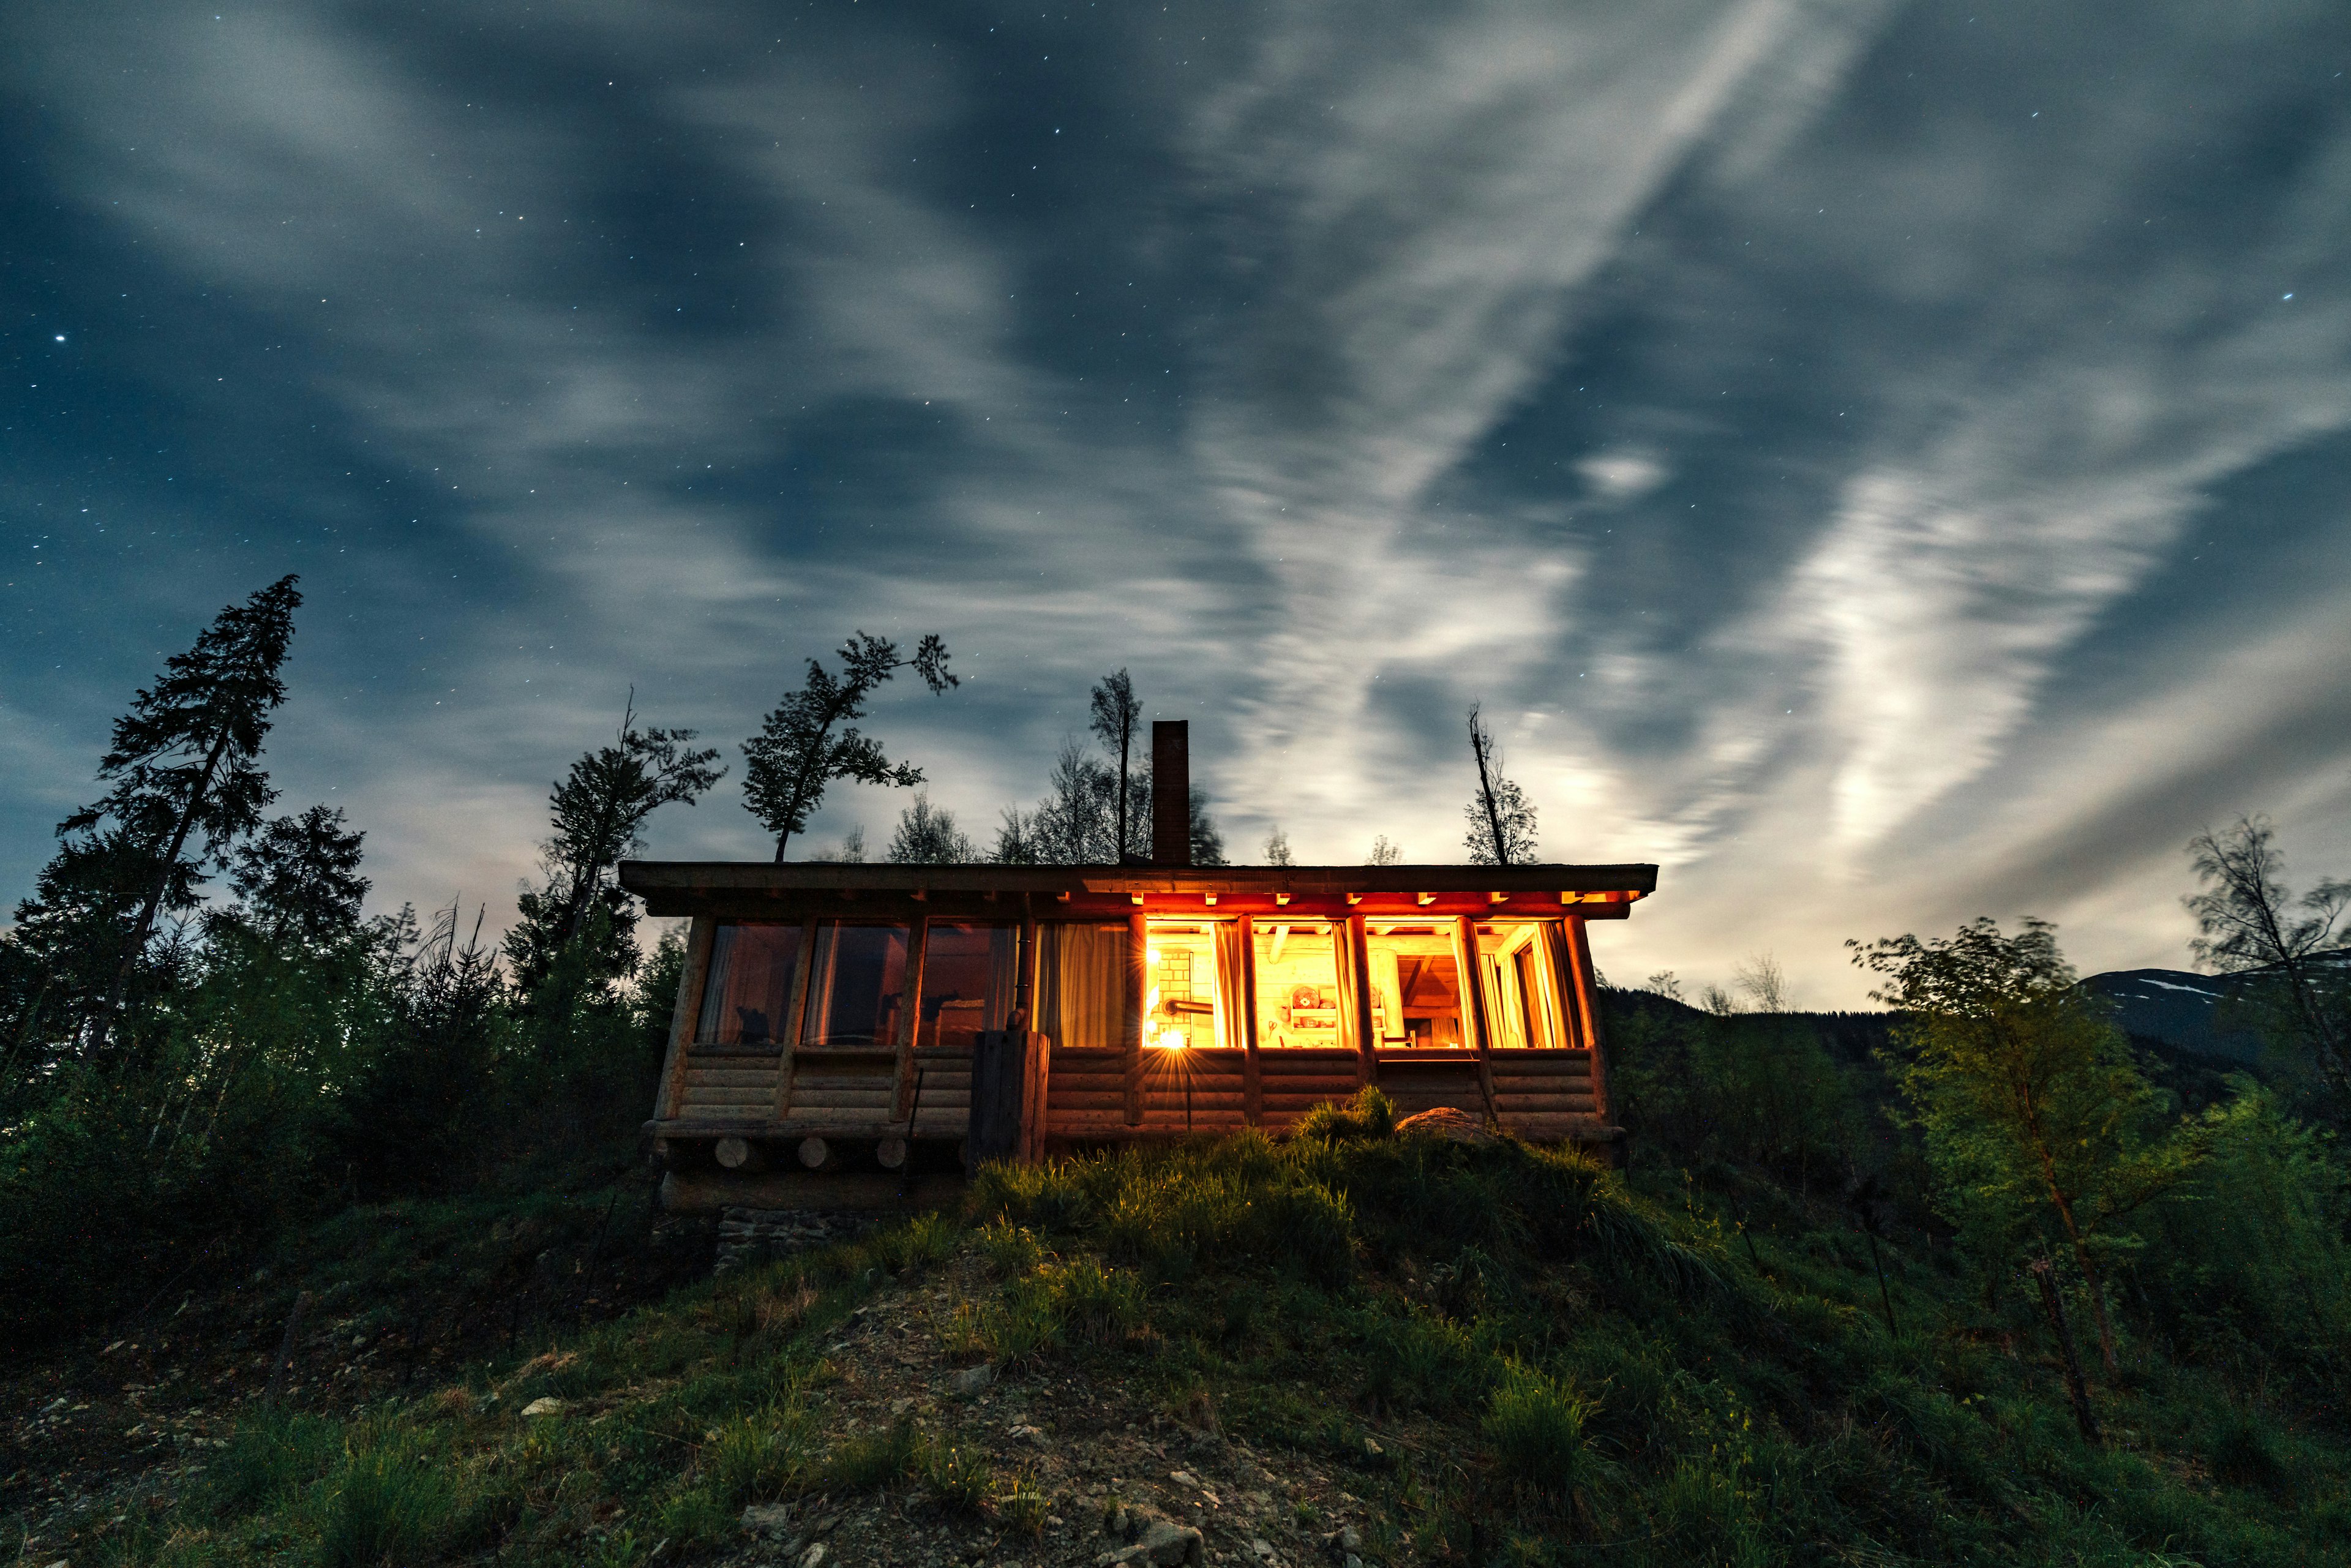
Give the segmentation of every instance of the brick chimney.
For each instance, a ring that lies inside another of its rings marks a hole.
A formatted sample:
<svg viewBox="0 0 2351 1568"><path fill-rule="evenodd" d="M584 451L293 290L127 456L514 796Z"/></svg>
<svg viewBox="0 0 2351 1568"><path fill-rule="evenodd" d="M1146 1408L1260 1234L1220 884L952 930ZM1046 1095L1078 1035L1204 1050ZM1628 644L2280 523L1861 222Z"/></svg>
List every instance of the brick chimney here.
<svg viewBox="0 0 2351 1568"><path fill-rule="evenodd" d="M1189 834L1188 725L1186 721L1155 721L1152 727L1152 862L1158 866L1188 866L1191 862Z"/></svg>

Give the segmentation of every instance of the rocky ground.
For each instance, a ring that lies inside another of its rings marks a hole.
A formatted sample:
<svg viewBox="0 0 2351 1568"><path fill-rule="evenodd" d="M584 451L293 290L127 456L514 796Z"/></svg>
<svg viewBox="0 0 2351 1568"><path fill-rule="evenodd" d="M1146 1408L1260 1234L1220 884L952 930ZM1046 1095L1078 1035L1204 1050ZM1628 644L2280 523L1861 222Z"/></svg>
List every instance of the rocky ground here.
<svg viewBox="0 0 2351 1568"><path fill-rule="evenodd" d="M956 1309L993 1289L977 1262L967 1257L925 1279L875 1297L827 1351L838 1380L824 1391L824 1417L835 1441L909 1421L930 1440L978 1452L998 1470L1018 1473L1040 1511L1036 1530L942 1505L927 1489L911 1482L854 1499L820 1498L746 1512L746 1542L728 1563L818 1568L871 1568L1140 1563L1349 1564L1346 1560L1413 1561L1412 1541L1394 1531L1387 1454L1375 1440L1355 1464L1331 1465L1289 1451L1261 1451L1220 1432L1215 1409L1203 1401L1169 1412L1120 1376L1052 1363L1029 1369L973 1365L957 1354Z"/></svg>
<svg viewBox="0 0 2351 1568"><path fill-rule="evenodd" d="M982 1512L943 1503L935 1489L910 1480L854 1496L819 1496L746 1511L740 1545L722 1562L797 1568L1219 1563L1254 1565L1411 1560L1411 1542L1387 1526L1389 1478L1381 1451L1336 1466L1228 1438L1206 1402L1169 1411L1110 1369L1082 1370L1067 1358L1030 1368L975 1365L957 1312L994 1291L983 1265L967 1256L874 1296L825 1350L831 1375L816 1398L829 1442L878 1435L901 1423L1019 1483L1019 1507ZM164 1510L268 1390L292 1286L265 1270L233 1286L191 1294L142 1330L55 1353L1 1375L0 1551L26 1563L74 1563L140 1510ZM594 1286L576 1282L564 1257L538 1254L521 1288L539 1292L538 1306L408 1293L388 1303L379 1291L328 1285L307 1302L277 1396L285 1407L350 1415L384 1399L413 1396L457 1379L484 1355L656 1299L682 1276L709 1267L716 1235L672 1235L666 1250L608 1263ZM842 1231L840 1223L770 1217L759 1226L762 1253L821 1244ZM739 1245L725 1248L728 1265L749 1262ZM657 1541L654 1563L684 1560Z"/></svg>

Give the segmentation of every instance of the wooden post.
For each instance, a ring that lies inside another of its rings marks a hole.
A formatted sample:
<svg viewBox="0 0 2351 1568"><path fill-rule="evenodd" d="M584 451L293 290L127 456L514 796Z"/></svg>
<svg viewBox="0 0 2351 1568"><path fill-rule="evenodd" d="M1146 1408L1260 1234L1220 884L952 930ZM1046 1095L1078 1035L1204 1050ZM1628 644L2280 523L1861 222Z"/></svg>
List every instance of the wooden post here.
<svg viewBox="0 0 2351 1568"><path fill-rule="evenodd" d="M906 977L896 1046L895 1082L891 1115L893 1121L910 1113L914 1075L914 1051L919 1034L924 967L926 953L929 916L917 915L909 927Z"/></svg>
<svg viewBox="0 0 2351 1568"><path fill-rule="evenodd" d="M1573 1008L1580 1020L1579 1032L1590 1055L1590 1074L1595 1115L1605 1124L1611 1117L1604 1057L1604 1041L1584 920L1581 915L1566 916L1565 942L1573 971Z"/></svg>
<svg viewBox="0 0 2351 1568"><path fill-rule="evenodd" d="M712 915L695 915L688 938L687 960L674 1005L671 1036L653 1115L656 1121L671 1120L681 1095L689 1049L696 1032L717 922Z"/></svg>
<svg viewBox="0 0 2351 1568"><path fill-rule="evenodd" d="M1144 1036L1147 1021L1144 1013L1148 991L1148 939L1145 912L1136 907L1130 915L1125 1006L1122 1041L1126 1055L1125 1091L1127 1124L1139 1126L1144 1119Z"/></svg>
<svg viewBox="0 0 2351 1568"><path fill-rule="evenodd" d="M779 1124L788 1117L810 981L819 923L811 919L804 924L789 998L786 1007L773 1120Z"/></svg>
<svg viewBox="0 0 2351 1568"><path fill-rule="evenodd" d="M1046 1037L1035 1030L1010 1030L1025 1042L1020 1111L1019 1159L1026 1164L1039 1164L1043 1160L1047 1117L1050 1042Z"/></svg>
<svg viewBox="0 0 2351 1568"><path fill-rule="evenodd" d="M1377 1046L1372 1018L1370 969L1366 917L1353 915L1333 924L1334 949L1342 950L1342 1023L1351 1031L1359 1057L1359 1082L1364 1084L1378 1083ZM1343 929L1343 947L1336 939Z"/></svg>
<svg viewBox="0 0 2351 1568"><path fill-rule="evenodd" d="M1262 1082L1257 1024L1258 989L1254 954L1254 922L1245 915L1238 922L1239 933L1241 1015L1238 1032L1244 1050L1244 1109L1246 1124L1258 1127L1262 1122Z"/></svg>
<svg viewBox="0 0 2351 1568"><path fill-rule="evenodd" d="M1040 960L1040 928L1029 894L1023 894L1016 967L1015 1002L1008 1026L1033 1030L1038 1014Z"/></svg>
<svg viewBox="0 0 2351 1568"><path fill-rule="evenodd" d="M1498 1118L1490 1056L1491 1029L1484 984L1484 966L1474 916L1457 916L1454 941L1465 1024L1470 1028L1480 1090L1489 1117Z"/></svg>
<svg viewBox="0 0 2351 1568"><path fill-rule="evenodd" d="M1024 1103L1031 1088L1028 1061L1032 1036L1024 1030L981 1030L974 1039L966 1155L967 1175L975 1174L982 1164L994 1159L1019 1158L1022 1155Z"/></svg>

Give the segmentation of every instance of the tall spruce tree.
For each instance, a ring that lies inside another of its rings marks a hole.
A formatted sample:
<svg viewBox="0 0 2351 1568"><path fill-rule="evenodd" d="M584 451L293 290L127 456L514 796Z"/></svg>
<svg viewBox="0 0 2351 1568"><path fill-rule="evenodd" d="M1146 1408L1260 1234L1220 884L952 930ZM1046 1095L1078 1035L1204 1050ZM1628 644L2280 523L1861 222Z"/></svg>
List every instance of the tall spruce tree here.
<svg viewBox="0 0 2351 1568"><path fill-rule="evenodd" d="M777 839L775 861L781 863L790 836L804 831L831 782L840 779L908 788L925 781L921 769L887 761L878 743L854 727L873 691L902 669L912 667L935 695L959 684L947 668L949 653L937 634L925 634L911 658L901 658L896 643L858 631L838 651L842 671L837 675L811 658L802 688L787 695L764 721L760 734L745 742L747 805Z"/></svg>
<svg viewBox="0 0 2351 1568"><path fill-rule="evenodd" d="M363 833L348 828L343 811L319 803L299 815L276 818L236 849L230 882L238 895L246 922L261 936L315 947L328 946L349 936L359 928L363 901L371 883L358 873L363 855Z"/></svg>
<svg viewBox="0 0 2351 1568"><path fill-rule="evenodd" d="M162 678L135 695L130 711L117 721L98 776L114 788L59 825L60 849L17 914L16 942L56 966L81 1022L86 1050L105 1044L162 915L193 907L209 867L225 866L235 842L256 827L273 795L259 759L273 712L286 695L279 674L301 597L289 574L238 604L225 608L187 653L171 657Z"/></svg>

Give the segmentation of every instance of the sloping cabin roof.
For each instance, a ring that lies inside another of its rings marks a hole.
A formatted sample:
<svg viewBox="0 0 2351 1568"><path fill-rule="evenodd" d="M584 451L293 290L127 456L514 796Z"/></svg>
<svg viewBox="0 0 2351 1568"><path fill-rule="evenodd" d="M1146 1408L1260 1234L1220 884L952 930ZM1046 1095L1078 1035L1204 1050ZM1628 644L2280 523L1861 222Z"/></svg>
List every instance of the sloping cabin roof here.
<svg viewBox="0 0 2351 1568"><path fill-rule="evenodd" d="M751 917L770 907L775 913L956 912L1008 914L1025 905L1041 918L1123 917L1138 905L1155 912L1198 911L1213 906L1228 913L1522 915L1569 911L1586 918L1624 918L1635 902L1655 891L1658 871L1655 864L1231 866L1210 867L631 861L622 862L619 880L657 916L717 914Z"/></svg>

